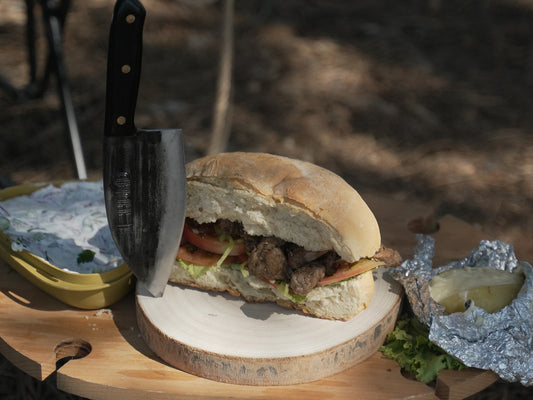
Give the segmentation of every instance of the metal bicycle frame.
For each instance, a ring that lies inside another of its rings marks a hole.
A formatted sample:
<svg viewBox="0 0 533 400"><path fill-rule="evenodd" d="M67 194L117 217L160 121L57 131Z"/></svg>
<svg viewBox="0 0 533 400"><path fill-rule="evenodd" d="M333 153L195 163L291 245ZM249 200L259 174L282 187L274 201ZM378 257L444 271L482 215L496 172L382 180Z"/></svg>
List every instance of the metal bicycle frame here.
<svg viewBox="0 0 533 400"><path fill-rule="evenodd" d="M22 88L16 88L5 76L0 75L0 88L7 92L15 101L23 101L42 97L47 90L52 72L56 75L59 93L66 125L70 138L78 179L87 179L87 173L83 153L66 66L64 61L63 48L63 32L66 19L70 6L70 0L25 0L27 9L26 32L26 41L29 69L29 83ZM48 52L42 77L38 75L36 48L35 8L38 2L41 8Z"/></svg>

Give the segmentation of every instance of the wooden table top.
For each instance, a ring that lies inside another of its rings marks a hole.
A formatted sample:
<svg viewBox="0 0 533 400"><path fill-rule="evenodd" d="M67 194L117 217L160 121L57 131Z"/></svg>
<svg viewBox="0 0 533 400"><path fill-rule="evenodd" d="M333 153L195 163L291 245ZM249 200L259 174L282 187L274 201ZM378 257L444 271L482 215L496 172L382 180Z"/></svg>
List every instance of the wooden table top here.
<svg viewBox="0 0 533 400"><path fill-rule="evenodd" d="M0 352L16 366L37 379L44 380L57 369L57 387L63 391L92 399L114 399L124 396L130 399L200 399L304 399L351 399L355 398L376 399L461 399L485 388L497 379L493 373L471 369L466 371L444 371L439 377L436 387L431 387L403 376L397 363L386 358L378 352L359 364L333 376L309 383L286 386L250 386L221 383L188 374L168 365L152 352L141 337L136 320L134 295L130 294L107 309L90 311L77 309L67 306L33 286L5 263L0 261ZM407 230L407 223L414 218L431 212L426 206L366 195L365 198L380 222L384 244L399 250L404 258L410 257L415 241L414 235ZM446 216L440 222L441 229L436 234L436 265L450 260L464 257L486 237L481 231L453 217ZM519 257L531 257L531 248L522 246L516 249Z"/></svg>

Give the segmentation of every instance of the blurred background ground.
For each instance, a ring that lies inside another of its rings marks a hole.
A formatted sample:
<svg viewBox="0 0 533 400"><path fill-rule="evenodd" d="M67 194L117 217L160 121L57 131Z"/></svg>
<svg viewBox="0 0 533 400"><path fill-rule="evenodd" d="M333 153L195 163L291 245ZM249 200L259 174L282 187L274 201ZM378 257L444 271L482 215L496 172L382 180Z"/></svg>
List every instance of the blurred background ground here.
<svg viewBox="0 0 533 400"><path fill-rule="evenodd" d="M443 204L445 210L508 242L532 243L533 231L533 156L533 0L363 0L359 1L293 0L237 0L235 10L235 59L231 134L227 150L265 151L311 161L335 171L362 192L370 191L402 200L426 202L431 207ZM143 69L136 118L137 127L184 129L186 158L192 159L205 154L210 139L220 46L221 6L218 1L168 0L143 0L148 14L145 23ZM42 99L16 102L0 90L0 176L16 184L77 177L55 86L53 81ZM65 54L89 177L101 178L101 145L103 128L108 30L114 0L73 0L65 32ZM28 79L24 41L25 8L22 0L0 0L0 73L21 87ZM515 399L531 397L533 392L518 385L498 382L473 399ZM38 385L3 361L0 388L22 382ZM61 398L59 394L33 388L35 395L10 398Z"/></svg>

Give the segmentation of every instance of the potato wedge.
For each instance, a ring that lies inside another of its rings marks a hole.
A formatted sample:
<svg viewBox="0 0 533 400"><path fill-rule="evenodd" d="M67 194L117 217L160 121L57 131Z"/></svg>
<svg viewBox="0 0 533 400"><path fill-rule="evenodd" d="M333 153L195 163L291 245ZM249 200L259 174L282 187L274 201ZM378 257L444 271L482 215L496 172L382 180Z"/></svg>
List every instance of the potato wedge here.
<svg viewBox="0 0 533 400"><path fill-rule="evenodd" d="M486 267L467 267L448 270L435 276L430 283L430 296L438 303L444 306L447 314L465 311L465 303L469 300L473 300L475 305L484 309L490 313L496 312L511 303L521 289L525 279L523 272L518 267L513 273Z"/></svg>

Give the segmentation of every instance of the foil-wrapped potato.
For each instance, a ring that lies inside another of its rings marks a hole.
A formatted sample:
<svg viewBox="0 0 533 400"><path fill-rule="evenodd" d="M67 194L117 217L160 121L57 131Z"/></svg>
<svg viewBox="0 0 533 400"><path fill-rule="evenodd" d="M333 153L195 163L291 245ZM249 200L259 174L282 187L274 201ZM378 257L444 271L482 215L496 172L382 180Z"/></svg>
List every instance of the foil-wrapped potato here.
<svg viewBox="0 0 533 400"><path fill-rule="evenodd" d="M497 240L491 241L484 240L464 258L441 266L433 266L435 239L431 236L419 234L413 257L390 271L391 276L403 285L412 310L418 320L429 327L429 340L467 366L493 371L506 381L519 382L526 386L533 386L533 265L525 261L519 261L514 252L513 246Z"/></svg>
<svg viewBox="0 0 533 400"><path fill-rule="evenodd" d="M444 306L447 314L465 311L469 302L473 301L475 305L490 313L497 312L510 303L517 295L523 285L525 277L521 268L517 268L512 272L485 267L467 267L457 269L451 269L434 276L430 283L429 289L430 295L434 301Z"/></svg>

